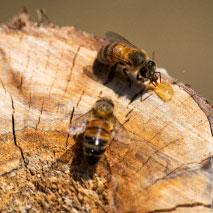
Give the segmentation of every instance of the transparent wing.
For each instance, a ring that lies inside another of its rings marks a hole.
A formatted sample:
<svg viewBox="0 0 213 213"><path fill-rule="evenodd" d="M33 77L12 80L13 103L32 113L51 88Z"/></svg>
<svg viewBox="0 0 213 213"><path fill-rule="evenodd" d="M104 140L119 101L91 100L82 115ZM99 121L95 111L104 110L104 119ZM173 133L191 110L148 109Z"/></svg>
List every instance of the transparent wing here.
<svg viewBox="0 0 213 213"><path fill-rule="evenodd" d="M73 121L71 123L69 127L68 131L70 135L78 135L84 132L86 128L87 124L91 119L93 115L93 111L91 109L90 111L77 118Z"/></svg>
<svg viewBox="0 0 213 213"><path fill-rule="evenodd" d="M117 33L113 32L107 32L105 35L106 39L110 40L111 41L116 41L127 44L128 45L137 48L135 46L126 39Z"/></svg>
<svg viewBox="0 0 213 213"><path fill-rule="evenodd" d="M123 126L117 119L114 115L113 120L114 125L113 130L111 136L115 141L119 141L120 143L129 144L129 136L128 132Z"/></svg>

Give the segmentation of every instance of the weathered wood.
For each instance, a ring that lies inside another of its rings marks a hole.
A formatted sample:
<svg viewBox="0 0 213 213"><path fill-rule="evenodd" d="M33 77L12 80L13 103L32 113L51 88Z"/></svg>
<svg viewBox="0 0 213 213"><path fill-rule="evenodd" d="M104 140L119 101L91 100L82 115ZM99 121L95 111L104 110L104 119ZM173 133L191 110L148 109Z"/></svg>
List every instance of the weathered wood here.
<svg viewBox="0 0 213 213"><path fill-rule="evenodd" d="M171 102L164 102L151 90L142 95L142 100L138 97L130 105L130 101L140 89L140 83L129 88L124 76L117 73L115 79L105 86L98 80L90 67L92 67L99 48L105 41L80 31L74 27L40 26L30 22L27 14L22 14L9 25L0 25L0 82L1 105L0 117L1 121L0 132L0 212L17 211L34 211L54 212L59 211L82 212L204 212L210 212L212 195L213 191L212 186L213 172L212 167L213 141L211 133L212 111L212 106L188 87L171 79L170 77L163 75L164 80L170 82L174 92ZM122 122L129 133L130 141L128 145L113 141L109 144L104 158L98 163L96 168L90 168L85 163L82 157L81 146L81 137L78 144L67 131L70 121L91 109L98 96L110 96L115 104L115 115ZM106 72L105 68L98 66L95 71Z"/></svg>

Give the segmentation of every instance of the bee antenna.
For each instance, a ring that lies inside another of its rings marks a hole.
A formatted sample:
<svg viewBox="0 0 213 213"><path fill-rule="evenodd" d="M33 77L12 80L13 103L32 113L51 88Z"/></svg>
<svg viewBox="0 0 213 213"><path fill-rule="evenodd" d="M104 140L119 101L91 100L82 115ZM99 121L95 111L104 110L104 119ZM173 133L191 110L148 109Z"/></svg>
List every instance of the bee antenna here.
<svg viewBox="0 0 213 213"><path fill-rule="evenodd" d="M155 61L155 51L153 51L152 54L152 60Z"/></svg>

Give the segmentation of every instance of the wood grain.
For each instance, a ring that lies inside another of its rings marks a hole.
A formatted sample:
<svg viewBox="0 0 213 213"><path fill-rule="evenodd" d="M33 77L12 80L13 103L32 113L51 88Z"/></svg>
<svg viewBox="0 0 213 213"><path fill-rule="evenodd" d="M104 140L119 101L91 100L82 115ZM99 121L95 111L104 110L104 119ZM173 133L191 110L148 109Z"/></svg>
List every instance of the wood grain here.
<svg viewBox="0 0 213 213"><path fill-rule="evenodd" d="M142 95L142 102L140 96L131 102L132 99L144 86L136 82L130 89L123 75L118 72L112 82L104 86L101 80L107 72L107 68L95 62L98 50L106 41L92 36L73 27L59 27L52 25L38 27L35 23L30 22L27 14L22 14L9 24L0 26L0 82L1 106L0 117L1 121L0 132L0 212L17 211L34 211L53 212L57 211L82 212L210 212L213 192L212 184L213 174L212 165L213 143L211 131L213 110L212 105L198 95L190 88L175 81L170 77L162 74L164 80L170 83L174 91L173 99L169 102L164 102L151 90ZM94 168L87 166L83 158L81 149L82 137L74 138L67 132L70 122L74 119L90 110L99 96L110 96L115 104L115 115L129 132L130 141L128 145L113 141L109 144L104 158Z"/></svg>

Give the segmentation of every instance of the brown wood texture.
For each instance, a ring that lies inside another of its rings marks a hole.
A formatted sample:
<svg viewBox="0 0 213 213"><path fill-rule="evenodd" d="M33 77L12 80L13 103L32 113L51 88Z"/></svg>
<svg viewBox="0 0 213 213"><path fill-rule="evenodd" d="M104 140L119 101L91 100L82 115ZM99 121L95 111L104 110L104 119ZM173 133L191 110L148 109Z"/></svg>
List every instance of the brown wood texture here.
<svg viewBox="0 0 213 213"><path fill-rule="evenodd" d="M98 80L92 68L99 73L106 73L107 67L94 64L98 49L104 44L104 40L80 31L74 27L59 27L52 25L38 27L35 23L30 22L27 14L22 14L10 24L0 26L0 120L0 212L18 211L57 212L61 211L76 212L210 212L213 193L212 181L213 177L212 155L213 151L213 141L211 132L212 112L212 105L198 95L190 88L162 74L164 80L171 83L174 93L171 102L164 102L152 91L148 91L142 95L142 102L140 97L130 101L141 88L141 84L135 84L129 88L124 76L118 72L113 80L105 86ZM82 138L74 138L67 132L70 121L89 111L99 96L110 96L115 104L115 115L129 132L130 141L127 145L114 141L110 143L104 156L95 168L87 166L83 158L81 148Z"/></svg>

